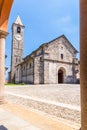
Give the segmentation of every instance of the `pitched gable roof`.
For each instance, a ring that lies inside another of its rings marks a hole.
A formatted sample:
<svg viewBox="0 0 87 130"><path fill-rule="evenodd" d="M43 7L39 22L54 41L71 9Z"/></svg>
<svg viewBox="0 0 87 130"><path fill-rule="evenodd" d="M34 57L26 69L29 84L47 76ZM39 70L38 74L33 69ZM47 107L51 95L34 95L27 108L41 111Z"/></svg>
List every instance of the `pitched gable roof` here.
<svg viewBox="0 0 87 130"><path fill-rule="evenodd" d="M59 37L54 39L47 43L42 44L39 48L44 46L48 45L54 41L56 41L58 39L62 38L62 37L66 39L71 47L73 48L74 51L75 49L75 53L79 53L78 52L76 49L66 37L65 35L63 35L59 36ZM37 48L37 50L38 50L38 49Z"/></svg>
<svg viewBox="0 0 87 130"><path fill-rule="evenodd" d="M72 47L75 52L75 53L79 53L78 52L68 39L67 39L65 35L63 35L59 36L59 37L54 39L47 43L45 43L40 46L38 47L40 48L38 48L30 54L25 57L24 59L28 58L29 57L33 57L31 56L37 52L37 51L46 46L47 46L52 43L52 42L58 40L56 39L65 38L68 42L71 47Z"/></svg>

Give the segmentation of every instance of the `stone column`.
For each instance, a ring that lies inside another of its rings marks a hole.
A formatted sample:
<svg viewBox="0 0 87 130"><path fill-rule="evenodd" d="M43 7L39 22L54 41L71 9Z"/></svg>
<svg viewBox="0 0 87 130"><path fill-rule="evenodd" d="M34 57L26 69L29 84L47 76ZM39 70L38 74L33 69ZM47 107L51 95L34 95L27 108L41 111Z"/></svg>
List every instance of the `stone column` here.
<svg viewBox="0 0 87 130"><path fill-rule="evenodd" d="M80 71L81 87L81 130L87 130L87 0L80 0L80 53L81 51L80 58L81 58L80 61Z"/></svg>
<svg viewBox="0 0 87 130"><path fill-rule="evenodd" d="M4 90L5 76L5 39L8 33L0 30L0 105L4 100Z"/></svg>

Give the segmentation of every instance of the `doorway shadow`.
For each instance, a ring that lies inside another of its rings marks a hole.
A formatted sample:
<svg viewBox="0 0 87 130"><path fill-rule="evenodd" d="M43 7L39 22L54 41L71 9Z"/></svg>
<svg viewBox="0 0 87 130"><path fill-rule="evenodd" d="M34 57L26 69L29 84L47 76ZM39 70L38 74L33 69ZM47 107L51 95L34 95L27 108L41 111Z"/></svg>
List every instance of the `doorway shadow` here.
<svg viewBox="0 0 87 130"><path fill-rule="evenodd" d="M0 130L8 130L5 126L1 125L0 128Z"/></svg>

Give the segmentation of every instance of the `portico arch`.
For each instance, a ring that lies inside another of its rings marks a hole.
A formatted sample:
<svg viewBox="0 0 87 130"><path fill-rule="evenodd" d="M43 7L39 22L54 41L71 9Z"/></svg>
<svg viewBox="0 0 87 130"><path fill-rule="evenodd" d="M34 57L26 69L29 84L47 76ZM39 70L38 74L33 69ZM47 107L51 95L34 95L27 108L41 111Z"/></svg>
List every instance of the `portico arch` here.
<svg viewBox="0 0 87 130"><path fill-rule="evenodd" d="M11 8L13 1L14 0L0 0L0 105L3 101L4 93L4 87L5 75L4 77L5 73L5 66L4 68L5 64L5 41L6 37L8 34L7 30L8 26L8 21Z"/></svg>

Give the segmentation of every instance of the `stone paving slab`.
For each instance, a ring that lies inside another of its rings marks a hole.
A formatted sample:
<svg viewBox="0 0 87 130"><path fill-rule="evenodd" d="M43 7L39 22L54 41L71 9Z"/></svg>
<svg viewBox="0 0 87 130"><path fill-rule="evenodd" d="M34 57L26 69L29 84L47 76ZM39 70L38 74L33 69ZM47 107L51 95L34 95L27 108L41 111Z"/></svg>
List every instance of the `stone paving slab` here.
<svg viewBox="0 0 87 130"><path fill-rule="evenodd" d="M79 130L80 126L75 126L75 124L71 125L69 122L65 121L60 121L52 118L48 116L43 115L30 110L18 105L12 104L2 104L4 105L0 105L0 126L2 125L8 129L6 130Z"/></svg>
<svg viewBox="0 0 87 130"><path fill-rule="evenodd" d="M19 117L16 115L15 115L12 113L2 108L0 108L0 126L2 126L2 125L6 128L8 129L6 130L41 130L39 129L38 128L33 126L23 119Z"/></svg>
<svg viewBox="0 0 87 130"><path fill-rule="evenodd" d="M31 127L25 127L20 130L42 130L39 128L37 128L33 126L29 126Z"/></svg>

